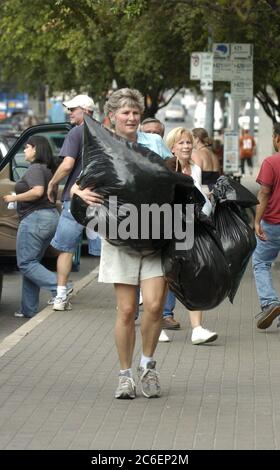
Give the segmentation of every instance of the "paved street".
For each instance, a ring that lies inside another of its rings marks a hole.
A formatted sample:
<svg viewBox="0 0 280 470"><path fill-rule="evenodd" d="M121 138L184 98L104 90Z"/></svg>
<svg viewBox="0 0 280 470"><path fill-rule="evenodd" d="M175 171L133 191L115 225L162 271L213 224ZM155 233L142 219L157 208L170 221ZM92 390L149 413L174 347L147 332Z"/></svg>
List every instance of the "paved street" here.
<svg viewBox="0 0 280 470"><path fill-rule="evenodd" d="M19 309L21 296L21 275L15 268L15 266L5 266L5 273L3 283L3 291L0 306L0 341L2 341L6 336L10 334L20 326L28 320L14 317L14 312ZM87 247L85 246L83 251L85 252L81 259L80 270L77 272L72 272L70 277L74 282L86 275L99 264L99 258L94 257L86 254L87 252ZM50 293L45 291L42 288L40 295L40 309L44 308L50 298Z"/></svg>
<svg viewBox="0 0 280 470"><path fill-rule="evenodd" d="M156 355L163 393L160 399L149 400L139 395L133 401L118 401L112 397L117 382L118 362L113 337L115 305L112 287L96 283L96 271L80 281L80 290L73 300L73 311L54 312L48 307L0 344L0 449L276 449L280 449L279 356L279 332L274 324L266 331L256 331L254 316L259 310L251 269L248 269L233 305L226 301L214 310L205 314L206 326L217 331L219 335L217 342L202 346L191 346L189 321L184 308L178 304L175 317L181 322L182 330L169 333L173 342L159 344ZM140 353L139 330L137 325L136 357L133 367L137 367ZM280 288L278 277L276 285Z"/></svg>
<svg viewBox="0 0 280 470"><path fill-rule="evenodd" d="M205 326L219 333L217 342L201 346L193 346L190 341L191 330L186 310L178 302L175 316L181 323L181 331L168 332L172 342L158 344L156 356L162 389L162 398L149 400L138 394L137 399L130 401L114 400L113 395L117 383L118 361L114 343L115 302L112 285L97 284L97 259L83 256L81 273L71 273L75 286L72 311L54 312L50 307L44 308L48 294L42 295L42 311L31 320L15 319L11 313L19 299L19 273L14 273L6 277L1 308L0 379L0 449L145 449L149 450L202 449L280 449L280 406L278 397L280 383L279 360L279 331L274 323L267 331L256 330L254 318L259 309L251 267L249 265L233 305L226 300L215 310L205 313ZM141 351L139 324L138 319L136 350L133 367L135 374ZM246 177L241 181L255 193L256 186L252 178ZM280 289L278 262L273 269L276 288Z"/></svg>

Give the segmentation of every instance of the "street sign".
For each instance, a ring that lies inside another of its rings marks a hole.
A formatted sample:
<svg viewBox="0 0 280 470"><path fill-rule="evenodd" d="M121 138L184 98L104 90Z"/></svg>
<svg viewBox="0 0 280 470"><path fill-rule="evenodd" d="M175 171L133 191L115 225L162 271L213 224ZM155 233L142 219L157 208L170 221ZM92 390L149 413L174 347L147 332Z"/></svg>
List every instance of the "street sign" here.
<svg viewBox="0 0 280 470"><path fill-rule="evenodd" d="M202 63L201 56L201 52L193 52L191 55L190 77L191 80L200 80L201 76L201 61Z"/></svg>
<svg viewBox="0 0 280 470"><path fill-rule="evenodd" d="M224 147L223 166L223 170L225 174L238 172L239 168L239 136L237 131L225 131L224 136Z"/></svg>
<svg viewBox="0 0 280 470"><path fill-rule="evenodd" d="M202 59L201 74L201 79L209 80L213 80L213 53L208 52L204 52L202 53L201 54Z"/></svg>
<svg viewBox="0 0 280 470"><path fill-rule="evenodd" d="M233 100L249 100L253 99L253 81L249 80L232 80L231 83L231 96Z"/></svg>
<svg viewBox="0 0 280 470"><path fill-rule="evenodd" d="M215 57L214 55L213 68L213 80L216 81L229 81L231 80L232 72L232 63L230 57Z"/></svg>
<svg viewBox="0 0 280 470"><path fill-rule="evenodd" d="M252 58L253 54L253 45L248 43L240 43L242 44L237 43L233 43L232 45L231 43L231 55L232 59L242 59L240 58L247 59Z"/></svg>
<svg viewBox="0 0 280 470"><path fill-rule="evenodd" d="M205 52L201 53L202 62L201 67L201 79L200 88L203 90L212 90L213 88L213 53L212 53Z"/></svg>
<svg viewBox="0 0 280 470"><path fill-rule="evenodd" d="M236 59L232 61L232 75L231 80L241 80L252 81L253 79L253 62L252 58L248 58L250 59Z"/></svg>
<svg viewBox="0 0 280 470"><path fill-rule="evenodd" d="M228 43L215 43L214 42L213 47L214 58L228 58L230 55L230 44Z"/></svg>

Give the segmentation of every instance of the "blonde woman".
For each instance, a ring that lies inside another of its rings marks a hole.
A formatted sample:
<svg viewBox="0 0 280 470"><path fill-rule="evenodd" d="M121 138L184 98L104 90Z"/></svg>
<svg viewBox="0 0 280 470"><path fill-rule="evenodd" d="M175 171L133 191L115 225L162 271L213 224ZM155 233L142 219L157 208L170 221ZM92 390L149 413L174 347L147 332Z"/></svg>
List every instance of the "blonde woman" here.
<svg viewBox="0 0 280 470"><path fill-rule="evenodd" d="M166 139L167 145L174 156L167 163L168 167L173 170L192 177L197 188L203 193L201 186L202 172L200 167L192 161L193 141L192 133L188 130L182 127L177 127L169 132ZM191 339L192 343L196 345L211 342L216 340L218 336L216 332L209 331L209 330L202 327L202 311L190 311L189 313L191 325L193 330ZM205 204L202 211L209 215L210 215L212 207L210 202L205 195ZM175 295L169 291L168 294L169 300L173 295L175 304Z"/></svg>

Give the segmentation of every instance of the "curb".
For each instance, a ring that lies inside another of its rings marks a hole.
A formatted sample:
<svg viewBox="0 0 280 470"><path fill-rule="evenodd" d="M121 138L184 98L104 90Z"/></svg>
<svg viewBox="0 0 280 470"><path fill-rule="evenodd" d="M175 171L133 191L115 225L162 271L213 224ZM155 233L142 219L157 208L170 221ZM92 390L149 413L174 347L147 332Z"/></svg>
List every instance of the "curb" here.
<svg viewBox="0 0 280 470"><path fill-rule="evenodd" d="M46 319L53 314L58 312L53 310L50 306L46 307L37 314L23 325L17 329L12 333L5 338L0 344L0 357L3 356L15 346L27 335L40 324ZM74 291L73 295L76 295L91 282L95 280L98 276L99 266L92 271L74 284Z"/></svg>

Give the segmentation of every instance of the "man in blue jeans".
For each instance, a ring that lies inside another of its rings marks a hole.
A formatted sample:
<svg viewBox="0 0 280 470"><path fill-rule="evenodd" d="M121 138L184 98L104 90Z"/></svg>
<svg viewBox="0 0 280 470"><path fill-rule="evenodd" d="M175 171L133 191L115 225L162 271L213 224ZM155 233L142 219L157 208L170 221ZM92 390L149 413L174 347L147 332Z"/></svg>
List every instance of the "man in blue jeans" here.
<svg viewBox="0 0 280 470"><path fill-rule="evenodd" d="M280 304L279 297L273 286L271 271L271 266L279 254L280 248L280 123L275 123L273 131L273 144L276 151L274 155L268 157L263 161L256 181L261 185L258 195L259 204L256 209L255 227L255 231L257 238L257 245L253 255L253 267L256 286L261 308L261 312L256 316L258 329L266 329L271 325L275 318L280 316ZM280 326L279 319L277 326Z"/></svg>

